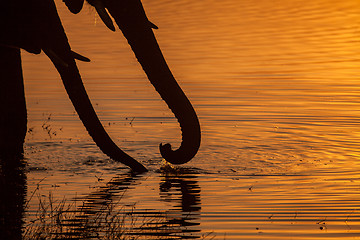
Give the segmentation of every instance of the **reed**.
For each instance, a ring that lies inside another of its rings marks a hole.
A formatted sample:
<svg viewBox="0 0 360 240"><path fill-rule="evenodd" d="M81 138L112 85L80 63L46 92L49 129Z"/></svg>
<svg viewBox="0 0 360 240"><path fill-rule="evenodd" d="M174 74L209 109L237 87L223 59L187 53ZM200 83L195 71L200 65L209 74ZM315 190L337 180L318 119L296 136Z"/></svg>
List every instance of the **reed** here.
<svg viewBox="0 0 360 240"><path fill-rule="evenodd" d="M122 205L120 202L106 201L100 205L102 206L96 209L90 208L86 200L71 200L70 202L65 199L59 200L55 200L51 191L46 197L38 192L32 197L37 197L38 202L37 209L27 218L31 219L24 225L23 234L23 240L29 240L52 239L102 239L106 240L119 239L123 240L146 239L187 239L186 234L181 227L175 222L172 223L167 215L159 212L143 213L142 215L135 213L135 205ZM213 233L194 236L191 238L206 239L212 239ZM28 209L30 204L26 204Z"/></svg>
<svg viewBox="0 0 360 240"><path fill-rule="evenodd" d="M46 198L38 194L38 207L33 216L30 216L31 220L25 225L23 233L23 239L27 240L34 239L130 239L125 236L125 232L132 227L125 224L133 222L126 219L130 215L125 213L125 208L115 209L115 204L111 202L105 204L102 208L95 212L91 212L91 210L87 209L84 201L78 206L78 201L76 200L69 202L64 199L60 201L55 201L51 193Z"/></svg>

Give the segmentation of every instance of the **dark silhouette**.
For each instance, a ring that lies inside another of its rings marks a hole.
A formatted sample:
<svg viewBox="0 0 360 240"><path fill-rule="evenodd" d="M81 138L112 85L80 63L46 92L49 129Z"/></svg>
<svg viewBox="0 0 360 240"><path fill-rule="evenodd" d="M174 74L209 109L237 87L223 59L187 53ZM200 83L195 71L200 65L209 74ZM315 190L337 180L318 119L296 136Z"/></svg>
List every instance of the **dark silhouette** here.
<svg viewBox="0 0 360 240"><path fill-rule="evenodd" d="M94 141L103 152L113 159L127 165L136 172L143 172L147 171L144 166L118 148L103 128L94 110L84 87L74 59L86 61L90 60L72 51L58 15L53 0L33 1L19 0L5 1L0 13L2 17L0 25L3 34L0 40L1 51L0 62L5 64L1 65L1 76L0 87L2 95L0 104L2 116L0 122L0 151L3 156L15 152L22 154L22 147L26 131L26 110L19 48L38 55L42 51L50 58L60 75L66 90L81 120ZM181 164L190 161L195 155L199 149L201 136L199 122L193 107L175 80L165 61L151 28L158 28L148 20L140 0L87 0L97 11L104 22L111 30L116 30L105 8L109 11L126 38L149 79L173 112L180 123L183 140L179 149L173 151L170 144L160 145L160 152L167 161L174 164ZM63 0L72 13L80 12L84 0Z"/></svg>
<svg viewBox="0 0 360 240"><path fill-rule="evenodd" d="M171 203L174 207L165 211L160 211L152 209L143 209L136 206L132 209L125 209L124 216L130 215L128 221L135 221L139 219L138 223L131 227L127 226L129 228L126 232L130 239L133 237L140 236L144 237L149 236L149 239L187 239L193 239L200 238L199 233L199 222L201 206L200 194L201 190L198 184L196 170L183 168L169 170L164 170L160 173L161 179L159 188L160 200ZM127 205L126 199L122 201L122 198L127 191L134 188L144 180L145 176L139 174L135 175L130 172L128 173L119 175L100 188L85 196L75 199L80 202L79 206L74 212L75 214L67 223L71 230L72 237L82 238L87 234L88 239L105 230L94 226L93 232L89 231L84 231L86 224L93 221L101 217L99 213L110 207L112 203L116 203L116 207L120 208ZM66 232L61 235L66 237Z"/></svg>
<svg viewBox="0 0 360 240"><path fill-rule="evenodd" d="M121 226L122 222L111 221L109 218L113 217L119 213L118 211L121 209L122 205L120 201L126 191L135 187L143 177L141 174L135 174L132 172L127 172L129 173L120 174L105 184L105 185L98 188L85 196L77 197L74 201L78 202L76 208L70 210L75 214L71 217L67 218L59 224L67 228L68 231L58 233L59 239L70 237L73 239L94 239L99 237L98 234L105 234L105 231L110 230L103 226L107 225L107 227L112 224L119 232L114 231L113 234L114 238L124 230ZM125 211L120 213L124 219L131 213ZM95 222L99 223L94 225L88 224ZM120 209L116 209L119 205Z"/></svg>
<svg viewBox="0 0 360 240"><path fill-rule="evenodd" d="M75 60L90 61L89 59L72 51L60 20L53 0L13 0L3 2L0 12L0 28L2 34L0 40L0 191L0 236L5 239L21 239L22 233L22 220L24 209L24 197L26 193L26 177L23 167L23 145L27 128L27 118L21 62L20 48L37 55L42 51L49 57L59 73L69 97L86 129L100 149L111 158L128 166L136 173L148 171L144 166L118 148L103 128L93 108L82 82ZM140 0L87 0L94 7L107 27L114 31L115 27L105 8L109 11L126 38L149 79L179 121L181 127L183 140L179 149L173 151L170 144L160 145L161 154L169 163L180 164L185 163L191 160L199 149L201 136L199 122L193 107L177 83L167 65L155 38L151 28L158 28L148 20ZM198 202L197 197L187 190L194 184L182 180L181 189L185 201L181 204L189 207ZM77 13L81 11L84 0L63 0L72 13ZM185 200L190 200L189 204Z"/></svg>
<svg viewBox="0 0 360 240"><path fill-rule="evenodd" d="M0 121L0 159L6 159L8 160L13 158L21 158L23 150L23 144L26 133L27 117L22 72L20 50L18 49L4 47L0 45Z"/></svg>
<svg viewBox="0 0 360 240"><path fill-rule="evenodd" d="M26 192L26 175L24 171L24 163L22 159L16 156L14 157L8 157L8 161L0 162L0 231L0 239L15 240L22 240L22 233L24 208ZM4 163L12 163L10 164L2 164Z"/></svg>
<svg viewBox="0 0 360 240"><path fill-rule="evenodd" d="M163 158L167 161L174 164L182 164L191 160L196 154L200 146L201 136L199 121L195 112L190 102L177 83L168 66L163 56L152 30L158 27L149 21L140 0L86 0L90 5L94 6L99 15L105 24L110 30L114 31L115 29L111 19L107 13L106 8L128 41L138 60L151 82L162 98L167 104L178 120L182 131L182 143L178 150L172 150L170 144L160 145L160 151ZM80 12L83 0L63 0L72 12Z"/></svg>
<svg viewBox="0 0 360 240"><path fill-rule="evenodd" d="M159 187L160 193L160 199L163 201L177 203L173 208L167 212L169 219L164 225L178 226L176 236L182 239L188 239L201 238L195 234L201 231L198 229L201 207L201 201L200 196L201 190L197 180L197 172L195 169L187 168L173 168L175 169L163 171L161 175L162 179Z"/></svg>
<svg viewBox="0 0 360 240"><path fill-rule="evenodd" d="M143 172L147 169L131 157L118 148L108 135L101 124L92 106L82 82L74 57L78 58L82 57L72 52L60 20L53 0L44 0L35 2L23 0L7 1L8 6L4 6L6 18L1 21L4 26L3 38L0 39L0 43L4 52L9 52L10 58L4 54L0 54L1 62L7 62L8 68L1 67L2 78L0 82L0 90L8 93L5 94L6 100L0 102L2 115L1 122L5 122L8 125L0 124L0 133L1 153L5 154L15 147L18 152L22 152L22 145L24 138L23 130L26 129L26 113L25 106L22 100L24 99L21 70L20 66L19 47L33 53L40 53L41 50L50 58L60 74L69 97L88 132L102 151L113 159L121 162L127 165L137 172ZM22 131L19 133L14 124L18 125ZM20 121L12 122L13 119L20 119ZM12 138L8 138L11 134ZM16 84L12 83L15 80Z"/></svg>

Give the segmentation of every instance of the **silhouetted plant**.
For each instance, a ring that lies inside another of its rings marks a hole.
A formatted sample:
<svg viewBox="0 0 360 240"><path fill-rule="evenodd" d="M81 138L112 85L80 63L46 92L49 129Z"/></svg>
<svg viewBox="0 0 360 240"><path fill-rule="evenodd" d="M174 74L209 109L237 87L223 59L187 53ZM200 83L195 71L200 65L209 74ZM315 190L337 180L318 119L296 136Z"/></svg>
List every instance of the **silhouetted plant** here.
<svg viewBox="0 0 360 240"><path fill-rule="evenodd" d="M37 191L38 207L34 215L29 217L31 220L24 225L23 240L54 239L120 239L124 240L131 239L182 239L184 232L172 218L160 212L140 215L134 212L136 205L121 205L120 202L106 202L100 209L94 210L87 207L86 200L81 201L78 207L79 200L74 200L68 203L66 199L55 201L51 192L45 197L39 193L38 188L34 190ZM212 233L201 236L194 236L194 238L211 239Z"/></svg>

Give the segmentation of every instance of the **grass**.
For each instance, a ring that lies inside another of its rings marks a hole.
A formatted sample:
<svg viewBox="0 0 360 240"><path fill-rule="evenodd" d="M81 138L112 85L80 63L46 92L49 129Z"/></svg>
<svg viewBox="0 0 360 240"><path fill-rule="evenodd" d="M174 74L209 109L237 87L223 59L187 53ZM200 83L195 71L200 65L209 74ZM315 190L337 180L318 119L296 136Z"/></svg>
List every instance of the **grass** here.
<svg viewBox="0 0 360 240"><path fill-rule="evenodd" d="M118 210L119 203L107 202L95 211L87 206L86 200L82 202L77 207L78 201L74 200L69 203L64 199L60 201L55 201L51 193L46 198L38 194L38 208L35 214L27 224L24 229L23 239L27 240L38 239L140 239L142 228L146 229L148 225L152 225L161 220L162 216L154 217L150 219L146 217L140 218L134 214L135 206L123 206ZM154 231L153 236L157 235ZM135 235L136 237L130 236Z"/></svg>
<svg viewBox="0 0 360 240"><path fill-rule="evenodd" d="M29 221L24 224L23 235L23 240L52 239L121 239L125 240L130 239L188 239L190 238L211 239L212 233L201 236L189 234L188 230L173 218L159 212L139 213L135 212L135 205L123 206L120 201L114 202L108 199L97 199L98 203L95 208L93 201L85 200L71 200L70 202L65 199L55 201L51 192L46 196L40 194L38 186L31 195L29 202L32 198L37 197L37 209L33 211L33 215L28 217ZM29 204L26 207L28 212ZM200 231L195 231L196 234Z"/></svg>

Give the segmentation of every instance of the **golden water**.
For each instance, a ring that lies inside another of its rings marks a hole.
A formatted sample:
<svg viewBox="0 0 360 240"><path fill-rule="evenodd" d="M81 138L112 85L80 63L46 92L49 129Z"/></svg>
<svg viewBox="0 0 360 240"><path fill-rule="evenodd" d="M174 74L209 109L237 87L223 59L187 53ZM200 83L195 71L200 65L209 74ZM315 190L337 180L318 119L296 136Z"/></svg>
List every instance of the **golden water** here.
<svg viewBox="0 0 360 240"><path fill-rule="evenodd" d="M162 163L157 144L169 142L177 146L180 141L180 131L176 120L147 80L120 31L113 33L108 30L90 7L85 7L79 15L71 15L60 0L56 2L73 50L91 58L91 63L78 63L86 88L101 120L118 145L149 168L151 172L133 181L121 200L126 203L135 203L139 212L155 210L179 215L199 225L187 227L192 230L188 235L200 235L213 231L217 239L263 239L360 239L360 161L359 156L360 130L360 73L360 0L316 0L312 1L288 0L258 0L188 1L142 0L149 19L159 26L156 36L171 69L197 111L202 127L203 140L199 153L186 167L193 170L181 177L169 177L157 172ZM28 174L29 192L33 191L40 179L46 177L40 184L42 192L53 191L58 198L71 198L76 195L87 196L112 178L127 171L122 165L110 161L100 152L87 134L70 103L56 71L45 55L35 56L24 52L23 61L30 130L26 142L26 156L31 170ZM194 202L186 203L186 189L190 191ZM171 189L164 189L162 184L170 182ZM99 176L105 179L101 182L96 181Z"/></svg>

